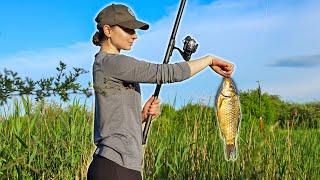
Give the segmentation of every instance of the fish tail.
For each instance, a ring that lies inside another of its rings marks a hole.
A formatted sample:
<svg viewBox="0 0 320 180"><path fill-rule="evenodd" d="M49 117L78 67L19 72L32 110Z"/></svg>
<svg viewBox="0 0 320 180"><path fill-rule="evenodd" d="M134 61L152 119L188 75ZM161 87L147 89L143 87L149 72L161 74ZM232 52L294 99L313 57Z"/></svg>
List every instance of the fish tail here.
<svg viewBox="0 0 320 180"><path fill-rule="evenodd" d="M233 160L231 161L235 161L237 157L237 150L235 145L233 144L227 144L225 148L227 149L225 149L226 151L226 160L228 161Z"/></svg>

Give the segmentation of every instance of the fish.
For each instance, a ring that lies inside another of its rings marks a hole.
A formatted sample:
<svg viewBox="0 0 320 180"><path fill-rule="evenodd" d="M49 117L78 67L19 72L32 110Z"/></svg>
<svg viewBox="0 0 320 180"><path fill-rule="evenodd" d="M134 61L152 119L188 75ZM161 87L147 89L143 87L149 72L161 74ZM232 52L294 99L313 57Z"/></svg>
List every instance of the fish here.
<svg viewBox="0 0 320 180"><path fill-rule="evenodd" d="M241 110L240 100L238 91L235 83L232 78L224 77L217 92L215 100L216 115L221 138L224 142L224 154L226 161L236 161L238 154L237 150L238 148L238 136L240 127L241 117L242 117Z"/></svg>

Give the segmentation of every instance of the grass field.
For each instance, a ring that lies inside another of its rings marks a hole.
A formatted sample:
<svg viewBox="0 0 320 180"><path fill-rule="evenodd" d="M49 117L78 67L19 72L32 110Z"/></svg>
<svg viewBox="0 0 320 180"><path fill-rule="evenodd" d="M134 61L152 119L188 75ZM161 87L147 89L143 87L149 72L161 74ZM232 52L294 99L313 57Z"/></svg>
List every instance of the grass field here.
<svg viewBox="0 0 320 180"><path fill-rule="evenodd" d="M281 128L276 124L265 124L264 129L259 130L259 121L249 114L243 114L239 139L238 159L234 162L228 162L224 160L223 148L216 122L213 109L199 104L192 105L188 104L179 110L175 110L169 105L162 105L162 114L153 124L145 150L144 173L145 179L242 179L246 178L255 179L320 179L320 129L303 129ZM91 160L91 155L94 149L92 142L93 118L92 110L75 100L67 107L53 103L34 103L25 98L20 102L13 102L12 112L1 115L0 130L0 179L85 179L87 167Z"/></svg>

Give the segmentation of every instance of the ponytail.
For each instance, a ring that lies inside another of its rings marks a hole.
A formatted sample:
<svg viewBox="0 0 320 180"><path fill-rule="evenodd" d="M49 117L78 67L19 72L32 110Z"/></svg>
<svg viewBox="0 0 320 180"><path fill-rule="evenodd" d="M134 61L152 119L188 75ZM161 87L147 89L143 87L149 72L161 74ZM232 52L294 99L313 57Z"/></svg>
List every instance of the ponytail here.
<svg viewBox="0 0 320 180"><path fill-rule="evenodd" d="M106 37L104 33L103 34L103 29L98 26L97 29L99 30L93 35L92 40L93 44L97 46L101 46L102 42L107 39L106 38Z"/></svg>

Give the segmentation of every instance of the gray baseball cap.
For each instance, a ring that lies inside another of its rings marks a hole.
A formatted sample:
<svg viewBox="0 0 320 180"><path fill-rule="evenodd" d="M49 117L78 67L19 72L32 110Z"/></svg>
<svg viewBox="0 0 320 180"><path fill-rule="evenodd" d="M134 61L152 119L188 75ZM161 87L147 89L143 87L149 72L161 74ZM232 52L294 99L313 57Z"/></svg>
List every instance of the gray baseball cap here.
<svg viewBox="0 0 320 180"><path fill-rule="evenodd" d="M113 5L108 6L101 10L95 19L95 20L98 24L98 26L102 27L105 25L117 25L130 29L138 29L147 30L149 27L149 25L143 22L137 20L132 10L128 7L124 5L118 4L111 4Z"/></svg>

